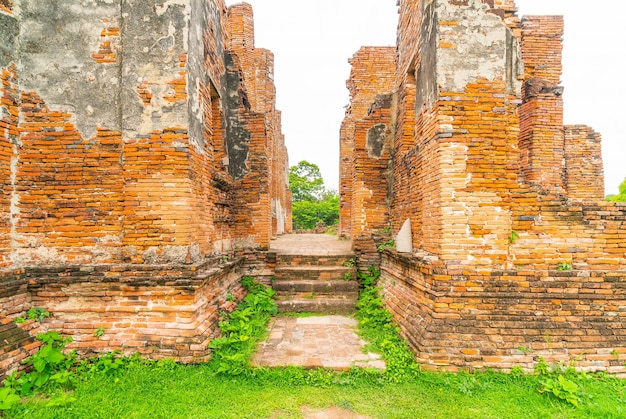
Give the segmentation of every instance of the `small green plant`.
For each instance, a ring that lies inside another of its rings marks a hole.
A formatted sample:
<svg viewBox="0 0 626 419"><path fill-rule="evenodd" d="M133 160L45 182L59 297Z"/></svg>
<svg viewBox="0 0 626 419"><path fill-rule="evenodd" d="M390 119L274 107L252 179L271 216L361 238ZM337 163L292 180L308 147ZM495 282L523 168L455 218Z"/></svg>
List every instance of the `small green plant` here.
<svg viewBox="0 0 626 419"><path fill-rule="evenodd" d="M76 355L73 351L66 355L62 352L66 345L72 341L72 337L61 337L58 332L47 332L38 334L37 339L44 344L39 351L25 361L24 364L32 366L32 371L25 373L21 373L15 372L8 377L4 386L14 388L18 394L24 396L42 392L45 393L53 389L71 384L74 375L69 369L76 364Z"/></svg>
<svg viewBox="0 0 626 419"><path fill-rule="evenodd" d="M525 375L525 371L524 370L521 366L517 365L511 369L510 374L513 377L517 378L522 377Z"/></svg>
<svg viewBox="0 0 626 419"><path fill-rule="evenodd" d="M508 238L509 239L509 243L511 244L515 243L515 242L519 237L519 232L516 230L512 230L512 231Z"/></svg>
<svg viewBox="0 0 626 419"><path fill-rule="evenodd" d="M98 338L102 337L105 333L105 329L104 327L100 327L94 331L93 336L97 338Z"/></svg>
<svg viewBox="0 0 626 419"><path fill-rule="evenodd" d="M16 393L15 389L9 387L0 388L0 411L7 410L11 409L19 403L20 399L19 395Z"/></svg>
<svg viewBox="0 0 626 419"><path fill-rule="evenodd" d="M357 317L359 321L359 330L363 337L370 342L371 351L381 353L386 363L385 379L391 382L399 382L415 376L419 373L419 367L407 344L400 336L400 329L393 321L393 317L386 307L380 293L383 288L375 286L379 280L381 271L372 265L367 272L360 272L359 277L363 286L357 304Z"/></svg>
<svg viewBox="0 0 626 419"><path fill-rule="evenodd" d="M560 271L571 271L573 268L572 261L573 260L569 259L568 260L560 262L557 267L557 270Z"/></svg>
<svg viewBox="0 0 626 419"><path fill-rule="evenodd" d="M384 242L377 246L377 251L379 252L383 252L385 249L390 248L394 248L395 246L395 241L392 239L391 239Z"/></svg>
<svg viewBox="0 0 626 419"><path fill-rule="evenodd" d="M230 302L234 302L235 301L235 297L233 293L232 292L228 292L226 296L226 301Z"/></svg>
<svg viewBox="0 0 626 419"><path fill-rule="evenodd" d="M356 262L355 258L350 258L349 260L342 262L342 266L347 267L354 267L356 264Z"/></svg>
<svg viewBox="0 0 626 419"><path fill-rule="evenodd" d="M220 374L239 375L247 371L249 359L256 347L256 342L265 334L265 328L270 316L277 314L277 306L273 300L274 292L270 287L260 284L252 277L245 275L242 279L242 284L249 293L239 304L236 310L229 314L224 313L220 316L222 320L219 324L222 336L213 340L209 345L213 351L212 365L217 365L216 373Z"/></svg>
<svg viewBox="0 0 626 419"><path fill-rule="evenodd" d="M40 322L44 320L46 318L50 316L50 313L43 308L42 308L36 307L38 308L33 308L29 309L27 313L28 319Z"/></svg>
<svg viewBox="0 0 626 419"><path fill-rule="evenodd" d="M517 349L522 352L526 355L532 351L532 350L523 346L519 346Z"/></svg>
<svg viewBox="0 0 626 419"><path fill-rule="evenodd" d="M546 393L551 394L558 398L567 402L576 407L578 407L580 402L580 398L579 394L580 388L578 384L562 375L558 375L555 377L547 377L541 380L540 379L541 386L539 390L540 393Z"/></svg>
<svg viewBox="0 0 626 419"><path fill-rule="evenodd" d="M352 273L350 272L346 272L344 275L344 280L349 281L352 279Z"/></svg>
<svg viewBox="0 0 626 419"><path fill-rule="evenodd" d="M26 322L26 318L25 318L21 316L20 316L16 318L15 317L14 323L18 324L22 324Z"/></svg>

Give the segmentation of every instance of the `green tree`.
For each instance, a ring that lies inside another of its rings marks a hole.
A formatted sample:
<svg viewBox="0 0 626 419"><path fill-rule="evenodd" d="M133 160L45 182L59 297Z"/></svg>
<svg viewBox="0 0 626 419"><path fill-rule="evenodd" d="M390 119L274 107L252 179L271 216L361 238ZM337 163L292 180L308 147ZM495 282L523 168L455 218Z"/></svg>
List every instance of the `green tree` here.
<svg viewBox="0 0 626 419"><path fill-rule="evenodd" d="M338 222L339 216L339 198L337 192L333 190L326 190L324 184L318 165L305 161L301 161L295 166L290 167L290 188L292 192L293 200L292 210L293 228L297 229L310 230L315 228L318 222L323 222L328 226L334 225Z"/></svg>
<svg viewBox="0 0 626 419"><path fill-rule="evenodd" d="M615 195L608 195L606 198L607 201L612 202L626 202L626 177L623 182L619 185L619 194Z"/></svg>
<svg viewBox="0 0 626 419"><path fill-rule="evenodd" d="M301 161L295 166L290 166L289 180L290 188L292 192L293 202L309 201L316 201L321 199L325 190L324 183L320 170L318 166L305 160Z"/></svg>

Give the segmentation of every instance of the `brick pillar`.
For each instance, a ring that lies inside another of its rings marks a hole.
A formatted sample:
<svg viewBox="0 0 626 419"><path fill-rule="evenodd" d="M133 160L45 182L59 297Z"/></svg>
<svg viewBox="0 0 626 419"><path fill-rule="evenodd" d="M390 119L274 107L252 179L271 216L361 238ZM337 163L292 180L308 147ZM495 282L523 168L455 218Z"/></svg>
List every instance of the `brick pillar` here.
<svg viewBox="0 0 626 419"><path fill-rule="evenodd" d="M257 106L256 89L254 27L253 12L252 5L245 3L239 3L228 8L227 22L227 26L229 34L229 39L228 49L238 56L240 66L242 69L243 74L249 101L253 110L258 111Z"/></svg>
<svg viewBox="0 0 626 419"><path fill-rule="evenodd" d="M565 182L568 195L571 199L582 200L603 200L604 196L604 188L603 165L601 150L601 135L588 126L581 125L565 126Z"/></svg>
<svg viewBox="0 0 626 419"><path fill-rule="evenodd" d="M340 130L340 180L339 184L340 204L340 236L355 238L359 235L372 232L372 223L380 226L375 229L383 228L388 222L388 216L384 216L384 222L377 216L370 220L371 212L367 212L364 208L377 205L386 207L386 177L377 169L371 172L373 160L369 159L365 144L368 130L377 123L385 123L385 130L391 130L391 121L388 108L384 117L381 110L391 106L390 97L385 98L385 104L381 106L380 98L393 90L395 74L395 48L387 47L363 47L348 61L352 66L350 77L346 84L350 92L351 101ZM380 202L376 201L373 195L380 195ZM368 187L372 182L378 182L373 188ZM385 171L388 163L381 164ZM378 167L380 161L373 165Z"/></svg>
<svg viewBox="0 0 626 419"><path fill-rule="evenodd" d="M564 145L562 88L559 86L562 69L562 39L564 26L562 16L526 16L522 21L522 34L521 51L525 66L524 83L522 90L523 103L520 109L520 134L519 145L521 156L521 171L525 180L540 187L547 192L564 193Z"/></svg>

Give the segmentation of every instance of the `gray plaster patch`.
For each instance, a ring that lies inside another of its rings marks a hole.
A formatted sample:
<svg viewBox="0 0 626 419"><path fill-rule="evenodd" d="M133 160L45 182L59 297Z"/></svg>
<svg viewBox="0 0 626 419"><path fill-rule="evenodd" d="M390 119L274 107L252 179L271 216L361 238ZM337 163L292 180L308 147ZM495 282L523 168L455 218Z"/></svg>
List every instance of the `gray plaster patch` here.
<svg viewBox="0 0 626 419"><path fill-rule="evenodd" d="M382 155L386 141L387 135L387 125L382 123L372 126L367 132L367 137L366 144L368 151L368 156L372 158L380 158Z"/></svg>
<svg viewBox="0 0 626 419"><path fill-rule="evenodd" d="M488 80L502 80L506 78L511 90L518 93L521 89L521 82L517 79L521 69L521 64L519 46L504 22L496 15L489 12L489 6L481 0L469 0L466 5L454 5L446 1L437 1L435 15L437 21L453 21L459 23L455 25L440 25L438 31L437 82L442 91L453 92L464 91L467 84L484 77Z"/></svg>

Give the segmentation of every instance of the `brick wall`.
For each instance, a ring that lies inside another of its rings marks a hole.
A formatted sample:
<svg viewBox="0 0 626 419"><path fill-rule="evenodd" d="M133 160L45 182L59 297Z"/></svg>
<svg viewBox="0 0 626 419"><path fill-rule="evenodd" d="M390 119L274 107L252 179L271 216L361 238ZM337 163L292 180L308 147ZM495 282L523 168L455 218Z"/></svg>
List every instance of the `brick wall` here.
<svg viewBox="0 0 626 419"><path fill-rule="evenodd" d="M1 336L6 344L0 357L0 372L10 369L34 349L33 336L39 330L37 324L14 325L13 319L32 307L46 307L53 315L42 328L72 334L80 351L123 349L160 357L171 356L187 362L209 358L208 342L217 332L217 313L234 305L224 300L227 293L243 297L238 279L248 271L269 278L263 257L254 252L268 247L271 234L288 230L291 203L287 182L288 159L275 102L272 53L255 48L251 7L242 3L228 11L222 0L205 2L152 5L144 3L100 5L88 11L73 4L43 1L32 7L25 1L15 17L4 8L0 10L0 34L5 42L0 49L0 269ZM61 28L78 21L79 33L61 30L50 33L17 29L19 21L27 29L32 21ZM108 330L101 339L92 336L98 326ZM271 217L275 208L281 209L280 217Z"/></svg>
<svg viewBox="0 0 626 419"><path fill-rule="evenodd" d="M17 157L15 151L17 146L15 143L18 137L18 111L19 97L17 91L15 66L1 70L0 79L0 166L0 267L8 265L11 245L11 231L13 227L11 213L14 208L12 204L15 187L15 166Z"/></svg>
<svg viewBox="0 0 626 419"><path fill-rule="evenodd" d="M349 61L352 67L347 86L350 92L351 101L340 130L340 236L356 238L388 227L389 220L386 200L387 184L379 180L386 178L390 157L391 113L395 63L395 48L387 47L362 47Z"/></svg>
<svg viewBox="0 0 626 419"><path fill-rule="evenodd" d="M565 145L564 154L566 171L564 181L568 197L575 200L600 201L604 199L604 176L601 146L601 135L593 130L591 127L580 125L565 126Z"/></svg>
<svg viewBox="0 0 626 419"><path fill-rule="evenodd" d="M428 257L409 257L387 250L383 257L382 274L385 300L417 355L418 360L425 369L481 369L487 367L508 370L517 365L531 371L542 356L549 362L560 362L590 371L604 370L626 377L623 310L626 295L621 284L626 278L626 271L565 272L554 270L522 270L483 272L472 270L451 271L441 267L441 263Z"/></svg>
<svg viewBox="0 0 626 419"><path fill-rule="evenodd" d="M352 218L342 221L342 226L363 225L364 214L387 201L393 235L408 218L411 222L413 253L400 254L391 250L382 254L383 280L387 302L421 362L430 367L471 368L494 367L507 369L518 363L531 369L540 355L552 361L579 358L579 366L625 374L623 366L622 287L626 265L625 206L602 202L603 185L599 135L586 125L564 126L561 77L563 18L558 16L517 18L514 1L462 0L433 2L400 0L396 70L391 111L391 173L378 171L378 184L390 183L384 199L381 194L364 205L345 197ZM361 266L378 261L367 252L381 237L371 233L352 239ZM354 194L359 173L350 166L341 168L342 176L349 176L344 189ZM359 121L342 128L342 142L347 137L344 131L359 130ZM556 268L572 266L572 270L563 272ZM360 144L345 142L358 151ZM518 347L529 347L530 353L521 352Z"/></svg>

